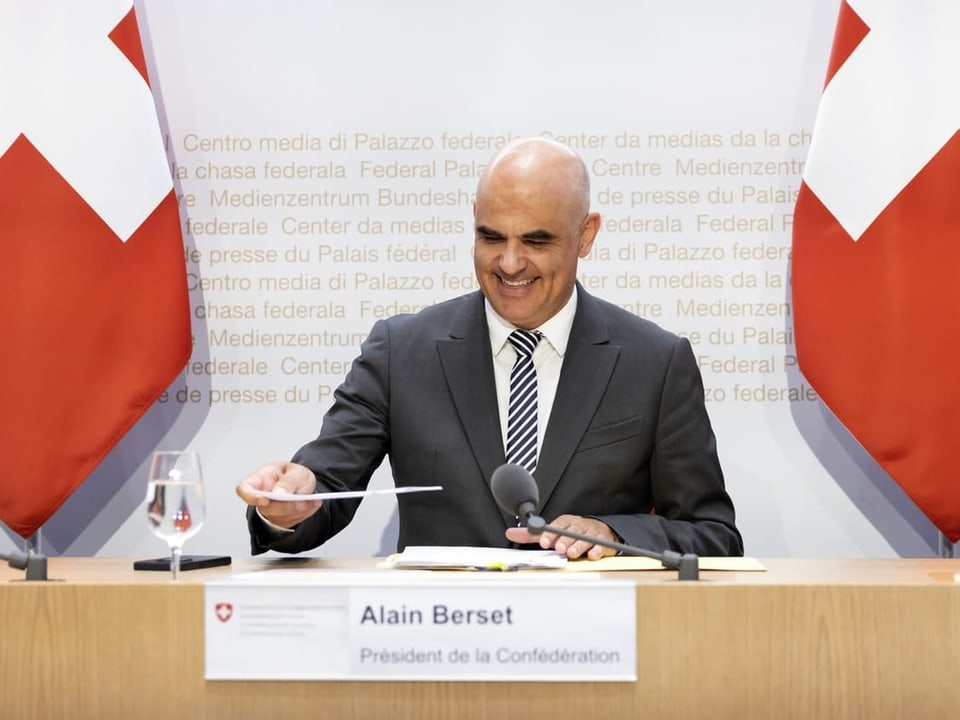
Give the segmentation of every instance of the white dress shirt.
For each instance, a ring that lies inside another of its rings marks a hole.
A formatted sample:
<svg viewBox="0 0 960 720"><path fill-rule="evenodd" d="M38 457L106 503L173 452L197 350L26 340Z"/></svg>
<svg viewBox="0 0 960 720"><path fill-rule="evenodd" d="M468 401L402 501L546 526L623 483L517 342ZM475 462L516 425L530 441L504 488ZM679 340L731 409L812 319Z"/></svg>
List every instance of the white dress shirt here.
<svg viewBox="0 0 960 720"><path fill-rule="evenodd" d="M570 298L560 311L541 326L533 329L540 332L542 337L533 354L533 360L537 375L538 405L538 459L543 442L558 385L562 364L577 306L577 291L575 287ZM497 397L504 449L506 445L507 422L510 388L510 377L517 353L508 341L509 333L518 328L499 316L485 299L485 307L492 353Z"/></svg>

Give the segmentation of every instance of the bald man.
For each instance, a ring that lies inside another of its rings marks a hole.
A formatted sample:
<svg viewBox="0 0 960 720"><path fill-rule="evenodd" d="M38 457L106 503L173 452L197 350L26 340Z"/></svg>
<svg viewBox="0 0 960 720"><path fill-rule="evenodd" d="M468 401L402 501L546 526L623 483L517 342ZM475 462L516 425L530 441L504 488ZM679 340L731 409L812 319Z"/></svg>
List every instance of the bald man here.
<svg viewBox="0 0 960 720"><path fill-rule="evenodd" d="M546 533L535 539L496 504L490 489L491 474L507 460L511 372L518 357L509 336L516 329L534 332L532 359L537 385L536 416L526 459L539 489L541 515L553 526L642 548L712 555L742 555L743 547L717 455L700 373L688 341L587 293L575 280L579 259L590 254L601 220L590 208L590 180L582 159L568 147L539 137L509 143L491 159L479 181L474 209L474 263L480 290L410 314L376 322L323 420L319 436L299 449L290 462L269 463L239 482L236 493L247 503L252 551L299 552L319 546L352 521L358 500L275 502L253 494L256 489L295 493L365 489L373 473L388 454L396 486L441 484L443 492L399 494L399 550L409 545L523 546L534 542L572 558L596 559L615 552L603 546Z"/></svg>

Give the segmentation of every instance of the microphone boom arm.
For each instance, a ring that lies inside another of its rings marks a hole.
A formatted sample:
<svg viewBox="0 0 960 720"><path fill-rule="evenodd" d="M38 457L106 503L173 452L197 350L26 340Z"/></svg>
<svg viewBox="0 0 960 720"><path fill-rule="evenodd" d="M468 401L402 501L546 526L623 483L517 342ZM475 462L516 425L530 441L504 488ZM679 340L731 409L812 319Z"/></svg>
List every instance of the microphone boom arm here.
<svg viewBox="0 0 960 720"><path fill-rule="evenodd" d="M681 554L675 551L667 550L661 553L581 534L577 532L552 526L545 522L542 517L532 513L525 519L525 526L532 535L539 535L544 532L550 532L562 536L594 543L617 551L624 555L646 557L659 560L665 567L678 570L678 580L699 580L699 563L697 555L690 553Z"/></svg>

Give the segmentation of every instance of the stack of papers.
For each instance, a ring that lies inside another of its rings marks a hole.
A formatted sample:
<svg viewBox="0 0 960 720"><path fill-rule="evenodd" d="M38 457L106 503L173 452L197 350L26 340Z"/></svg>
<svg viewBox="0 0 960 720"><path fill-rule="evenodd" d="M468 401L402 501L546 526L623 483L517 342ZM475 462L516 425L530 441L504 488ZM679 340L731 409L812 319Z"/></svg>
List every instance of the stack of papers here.
<svg viewBox="0 0 960 720"><path fill-rule="evenodd" d="M408 546L400 553L392 555L387 559L386 565L393 568L426 569L501 570L532 569L563 569L567 564L567 558L551 550L526 550L463 546Z"/></svg>

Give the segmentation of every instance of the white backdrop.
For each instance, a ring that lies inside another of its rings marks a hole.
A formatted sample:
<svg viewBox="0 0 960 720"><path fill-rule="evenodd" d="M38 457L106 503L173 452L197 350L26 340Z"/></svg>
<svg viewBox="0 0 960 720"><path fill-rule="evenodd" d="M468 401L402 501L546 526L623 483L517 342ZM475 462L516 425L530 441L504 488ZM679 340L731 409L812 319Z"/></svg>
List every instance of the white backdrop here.
<svg viewBox="0 0 960 720"><path fill-rule="evenodd" d="M579 148L592 171L594 204L605 220L593 254L581 265L581 279L590 290L691 338L700 360L724 469L748 553L757 556L882 556L935 554L937 532L824 410L793 364L789 275L790 222L836 22L838 0L618 1L591 4L562 0L504 1L142 0L138 12L181 205L194 317L195 355L167 394L43 530L47 553L141 556L165 552L142 518L146 458L152 449L197 448L204 462L209 506L206 528L186 546L188 552L248 554L243 507L232 491L239 478L266 460L283 459L316 434L332 393L374 319L472 290L471 201L478 173L495 148L511 137L547 134ZM394 549L394 502L367 499L352 527L313 554L369 555ZM386 464L375 477L376 486L391 483Z"/></svg>

